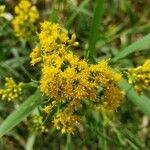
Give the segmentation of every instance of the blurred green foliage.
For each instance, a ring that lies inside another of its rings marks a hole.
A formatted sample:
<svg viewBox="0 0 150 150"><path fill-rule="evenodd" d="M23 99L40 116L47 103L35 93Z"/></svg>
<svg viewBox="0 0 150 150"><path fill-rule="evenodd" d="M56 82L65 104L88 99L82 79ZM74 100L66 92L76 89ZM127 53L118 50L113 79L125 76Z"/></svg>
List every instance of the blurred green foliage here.
<svg viewBox="0 0 150 150"><path fill-rule="evenodd" d="M45 134L33 135L29 131L27 126L28 122L25 118L19 125L0 140L0 150L31 150L33 146L33 150L47 150L51 149L58 150L60 149L65 150L75 149L88 150L116 150L120 149L137 150L146 150L150 149L150 125L148 117L143 114L132 102L125 98L121 106L114 112L103 112L99 114L92 110L84 109L86 116L82 118L82 125L80 125L79 130L74 136L62 135L54 129L50 122L49 124L50 128L49 132ZM102 19L100 27L98 29L98 35L96 43L96 58L100 60L104 58L112 58L117 55L120 51L122 49L134 42L138 39L149 33L150 29L150 24L149 19L150 13L149 9L150 5L150 0L108 0L104 2ZM13 76L18 81L30 82L32 80L38 79L40 72L36 69L30 68L29 58L28 56L31 50L35 45L35 38L28 40L19 40L15 36L8 15L13 17L14 13L13 10L18 1L4 0L0 2L0 3L6 5L5 17L0 18L0 85L5 76ZM84 56L84 50L88 49L88 38L92 23L95 0L33 0L40 12L40 18L39 22L46 20L50 20L54 22L58 22L67 28L70 33L76 33L80 46L75 51L82 59ZM150 57L150 47L146 46L143 50L130 54L129 56L118 61L114 64L115 68L122 70L140 65L145 61L145 59ZM23 102L4 102L0 101L0 123L15 109ZM23 96L26 98L33 93L34 89L30 90L26 90ZM38 23L36 27L40 27Z"/></svg>

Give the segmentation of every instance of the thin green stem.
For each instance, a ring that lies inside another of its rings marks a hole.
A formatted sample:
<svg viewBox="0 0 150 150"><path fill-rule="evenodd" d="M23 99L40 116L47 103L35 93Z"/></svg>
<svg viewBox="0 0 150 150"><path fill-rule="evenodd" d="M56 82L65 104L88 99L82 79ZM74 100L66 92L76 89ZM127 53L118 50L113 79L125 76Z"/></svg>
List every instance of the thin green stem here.
<svg viewBox="0 0 150 150"><path fill-rule="evenodd" d="M32 87L37 88L38 86L38 84L34 82L30 82L28 83L23 83L22 88L34 88Z"/></svg>
<svg viewBox="0 0 150 150"><path fill-rule="evenodd" d="M67 134L67 141L66 145L65 150L71 150L72 149L71 146L71 135L69 134Z"/></svg>
<svg viewBox="0 0 150 150"><path fill-rule="evenodd" d="M47 125L50 121L54 115L56 111L56 108L51 111L53 112L49 112L49 113L44 121L44 125Z"/></svg>
<svg viewBox="0 0 150 150"><path fill-rule="evenodd" d="M29 135L26 145L25 150L33 150L33 146L35 142L36 136L32 134L30 135Z"/></svg>

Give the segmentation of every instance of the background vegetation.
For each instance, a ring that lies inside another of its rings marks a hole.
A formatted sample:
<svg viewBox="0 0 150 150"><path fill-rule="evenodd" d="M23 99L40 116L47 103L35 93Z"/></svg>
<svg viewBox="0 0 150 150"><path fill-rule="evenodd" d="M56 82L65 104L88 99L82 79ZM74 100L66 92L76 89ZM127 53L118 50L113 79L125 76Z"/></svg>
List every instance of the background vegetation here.
<svg viewBox="0 0 150 150"><path fill-rule="evenodd" d="M99 0L49 0L34 0L33 3L35 3L40 13L40 18L37 22L41 22L45 20L50 20L54 22L58 22L72 33L76 33L80 45L75 52L82 58L86 55L93 63L94 59L100 60L104 58L112 58L112 66L122 71L124 71L128 68L136 67L144 63L144 61L150 57L149 43L150 39L149 30L150 32L150 24L149 20L150 12L150 0L105 0L107 1ZM146 150L150 149L150 125L149 121L150 115L150 104L149 93L146 93L147 97L140 98L136 93L129 92L126 96L120 107L114 112L105 112L97 113L93 110L84 110L86 115L82 119L82 124L79 128L79 131L72 136L70 135L63 135L50 125L50 129L48 133L44 134L34 134L29 131L28 126L28 122L25 117L22 122L19 117L11 119L8 124L4 124L3 128L9 126L10 128L13 122L12 128L18 120L22 123L19 124L0 139L0 150L29 150L33 149L37 150L64 149L94 150L98 149L103 150L116 150L120 149L137 150ZM18 1L4 0L0 4L6 4L5 17L0 19L0 84L4 82L4 77L11 76L18 82L22 81L27 82L37 79L40 76L38 70L34 69L30 66L29 54L35 45L35 38L20 40L16 37L9 19L14 16L14 8ZM0 101L0 124L4 121L7 116L20 106L24 102L20 101L8 102L4 101ZM27 99L35 90L34 86L30 89L24 91L23 99ZM130 88L124 80L120 85L124 90L128 90ZM127 47L126 53L119 53ZM138 40L144 37L145 39L139 42ZM40 102L35 102L35 107ZM39 23L37 23L37 27L39 28ZM131 46L137 40L138 42ZM94 51L89 51L91 49Z"/></svg>

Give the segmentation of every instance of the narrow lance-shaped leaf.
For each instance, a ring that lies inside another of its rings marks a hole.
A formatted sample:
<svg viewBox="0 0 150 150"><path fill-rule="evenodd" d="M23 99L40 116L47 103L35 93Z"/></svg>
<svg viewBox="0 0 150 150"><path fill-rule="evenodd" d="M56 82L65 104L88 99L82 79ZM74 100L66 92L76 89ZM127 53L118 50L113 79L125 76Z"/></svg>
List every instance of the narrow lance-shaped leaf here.
<svg viewBox="0 0 150 150"><path fill-rule="evenodd" d="M127 83L126 80L123 79L120 83L120 85L119 83L120 88L124 89L126 93L128 99L134 103L137 107L147 115L150 120L150 99L143 95L143 96L138 95L138 93L133 90L132 86Z"/></svg>
<svg viewBox="0 0 150 150"><path fill-rule="evenodd" d="M119 61L118 60L123 58L134 52L141 50L147 46L150 45L150 34L147 35L140 39L135 42L124 49L119 53L112 59L112 63L113 62Z"/></svg>
<svg viewBox="0 0 150 150"><path fill-rule="evenodd" d="M86 51L86 57L91 63L95 63L96 62L95 58L96 52L96 44L98 37L98 33L101 21L102 20L103 10L104 9L103 4L104 3L103 0L96 0L94 12L94 17L92 22L92 26L89 34L89 40L88 45L89 45L87 50Z"/></svg>
<svg viewBox="0 0 150 150"><path fill-rule="evenodd" d="M41 95L40 91L37 90L34 94L27 99L18 109L13 112L4 120L0 126L0 137L1 137L9 131L14 127L20 122L22 121L22 119L28 115L29 115L30 112L34 109L40 104L42 103L42 93Z"/></svg>

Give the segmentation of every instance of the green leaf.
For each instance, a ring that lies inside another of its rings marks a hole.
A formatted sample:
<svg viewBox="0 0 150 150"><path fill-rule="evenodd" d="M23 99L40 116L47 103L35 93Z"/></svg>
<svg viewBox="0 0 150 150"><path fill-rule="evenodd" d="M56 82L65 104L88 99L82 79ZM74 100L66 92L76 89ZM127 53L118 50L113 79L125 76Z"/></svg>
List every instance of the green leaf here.
<svg viewBox="0 0 150 150"><path fill-rule="evenodd" d="M113 62L119 61L118 60L123 58L134 52L138 51L144 48L149 45L150 45L150 34L147 35L140 39L135 42L124 49L119 53L112 59L112 63Z"/></svg>
<svg viewBox="0 0 150 150"><path fill-rule="evenodd" d="M37 90L34 94L27 99L19 108L12 113L4 120L0 126L0 137L1 137L9 131L14 127L20 122L21 122L23 118L30 114L32 110L36 108L40 103L41 105L42 99L42 93L41 95L40 91Z"/></svg>
<svg viewBox="0 0 150 150"><path fill-rule="evenodd" d="M150 120L150 99L143 95L139 95L138 93L133 90L132 86L128 84L126 80L123 79L119 84L120 88L124 89L126 93L128 99L134 103L137 107L147 115Z"/></svg>
<svg viewBox="0 0 150 150"><path fill-rule="evenodd" d="M103 9L103 2L104 4L103 0L96 0L96 2L94 12L94 17L92 22L92 26L89 34L89 39L88 46L89 46L87 50L86 51L86 57L91 63L95 63L96 62L95 58L96 52L96 44L98 37L98 33L100 25L102 19L103 11L104 7Z"/></svg>

